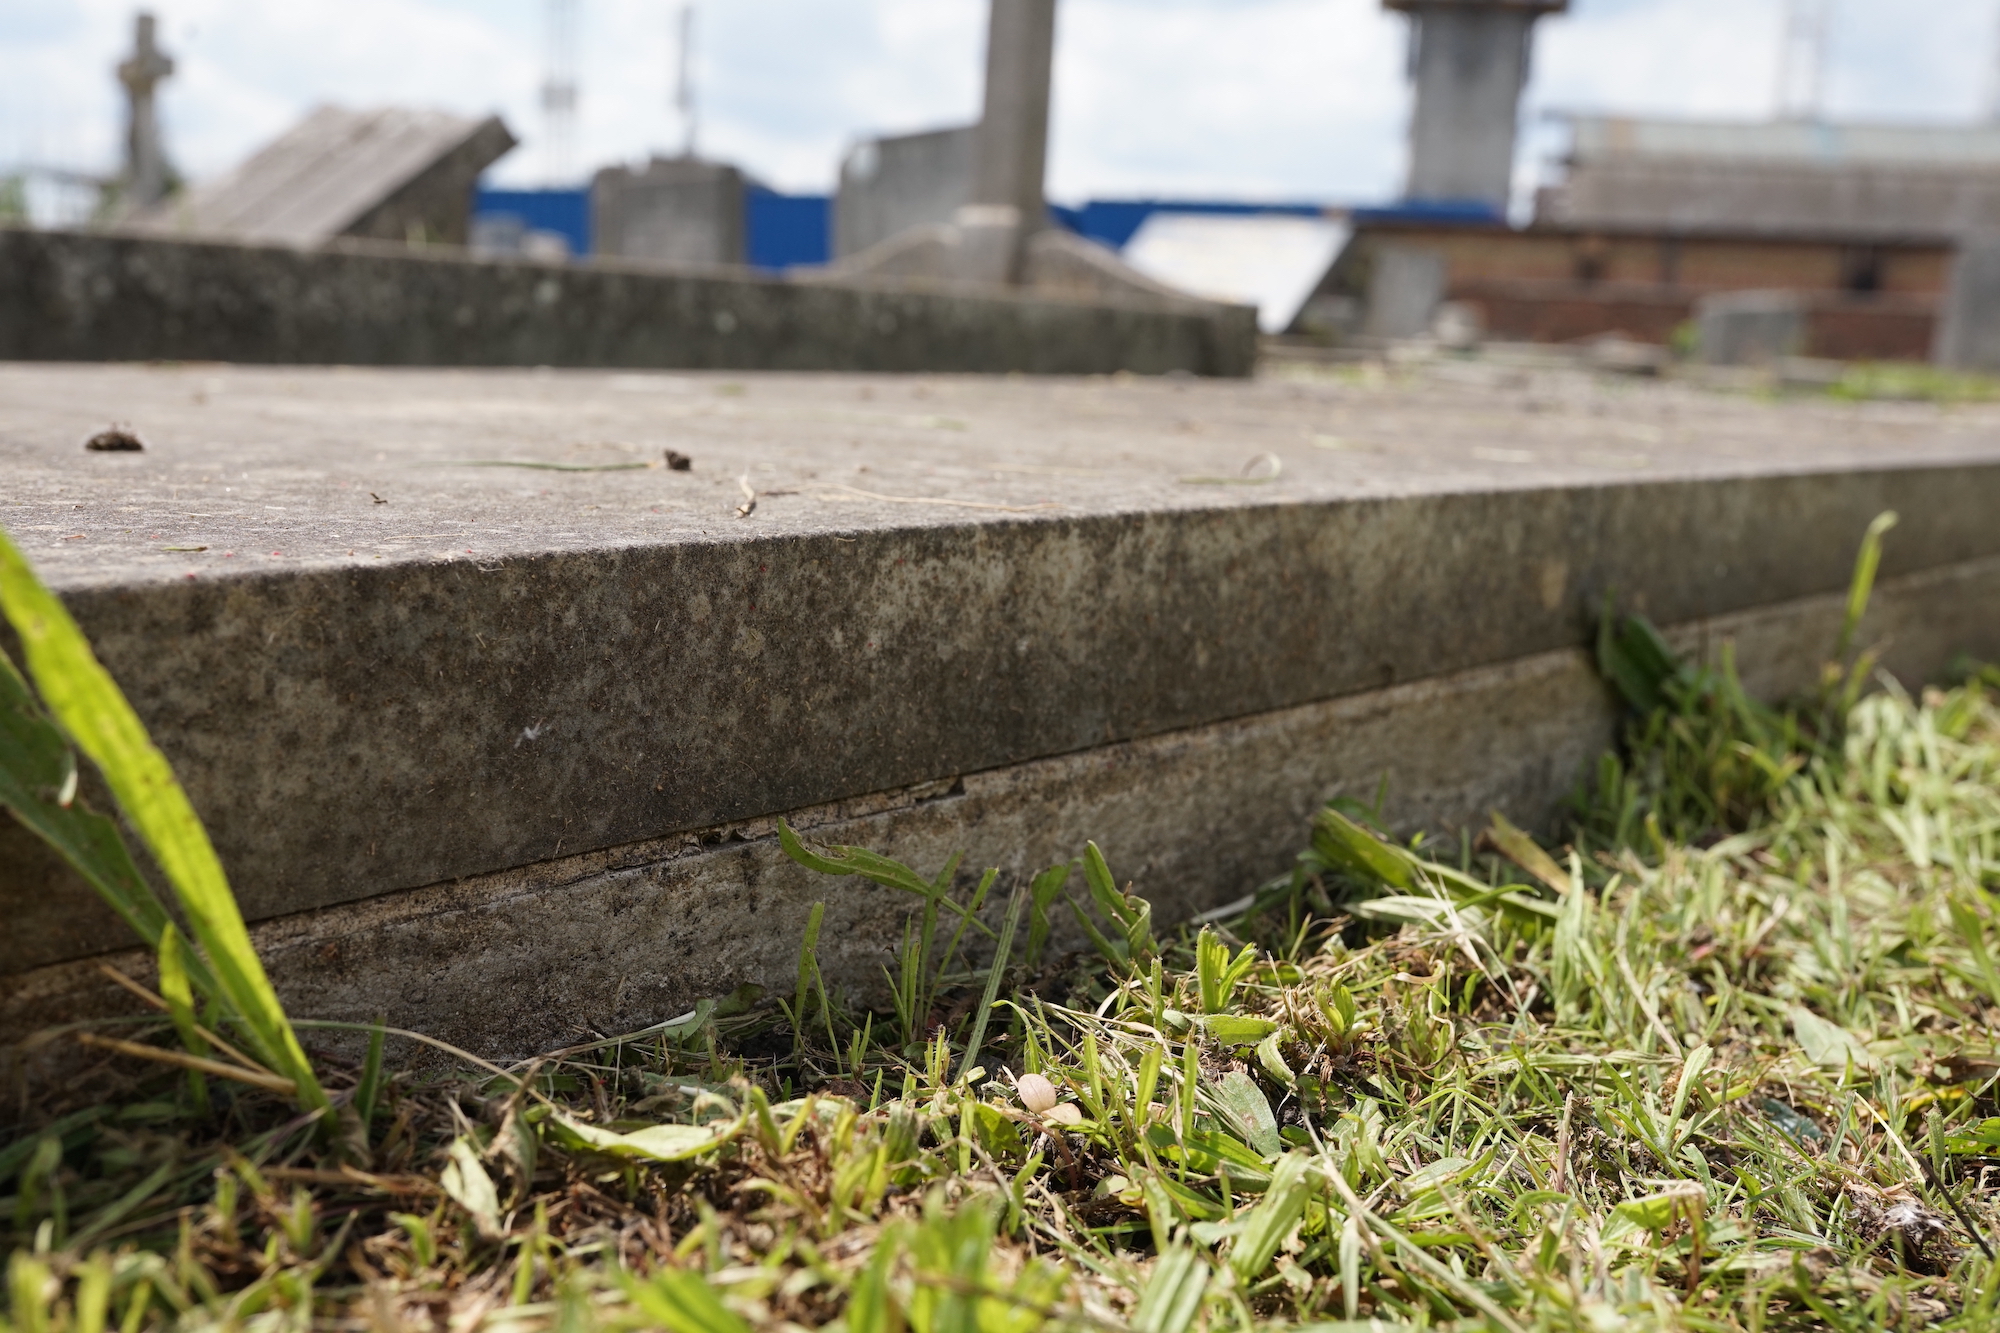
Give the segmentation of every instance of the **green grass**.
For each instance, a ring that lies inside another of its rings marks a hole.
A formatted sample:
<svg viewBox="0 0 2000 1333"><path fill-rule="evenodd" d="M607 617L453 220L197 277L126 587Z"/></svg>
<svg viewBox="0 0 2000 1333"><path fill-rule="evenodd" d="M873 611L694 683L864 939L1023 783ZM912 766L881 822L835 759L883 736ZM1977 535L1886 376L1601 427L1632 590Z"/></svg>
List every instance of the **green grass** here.
<svg viewBox="0 0 2000 1333"><path fill-rule="evenodd" d="M454 1077L395 1071L379 1032L359 1067L317 1057L326 1107L237 1080L191 1086L180 1072L134 1060L119 1098L58 1107L0 1153L0 1212L10 1230L8 1328L36 1333L207 1327L662 1328L697 1333L837 1325L853 1333L1029 1333L1047 1327L1168 1333L1253 1326L1742 1329L2000 1328L2000 1274L1984 1180L2000 1159L2000 711L1991 674L1913 699L1890 687L1856 698L1854 660L1799 706L1774 710L1742 698L1730 672L1678 664L1635 622L1612 622L1603 661L1636 709L1624 745L1581 791L1568 841L1545 848L1504 820L1447 856L1385 836L1353 805L1319 812L1292 871L1208 922L1167 933L1095 848L1022 884L782 837L792 857L831 876L859 875L910 895L911 924L876 1011L828 989L810 937L783 1002L744 990L644 1032L505 1069L468 1064ZM1032 1110L1016 1083L1044 1076L1059 1100ZM168 1016L126 1035L173 1040Z"/></svg>
<svg viewBox="0 0 2000 1333"><path fill-rule="evenodd" d="M328 1110L327 1099L252 946L243 917L204 827L167 762L67 611L40 581L13 543L0 532L0 610L18 633L39 704L9 659L0 660L0 804L57 848L161 957L162 1008L171 1012L195 1062L207 1062L207 1072L286 1085L304 1109ZM180 929L137 871L113 822L78 802L78 763L72 744L93 762L169 884L199 953L179 948ZM213 1004L210 1025L224 1015L235 1023L253 1056L244 1058L194 1020L193 1001L195 990ZM206 1060L211 1046L232 1057L230 1065Z"/></svg>
<svg viewBox="0 0 2000 1333"><path fill-rule="evenodd" d="M1991 401L2000 394L2000 381L1989 375L1948 370L1921 363L1859 363L1850 364L1827 392L1834 398L1855 401L1887 400L1894 401L1924 401L1945 404Z"/></svg>

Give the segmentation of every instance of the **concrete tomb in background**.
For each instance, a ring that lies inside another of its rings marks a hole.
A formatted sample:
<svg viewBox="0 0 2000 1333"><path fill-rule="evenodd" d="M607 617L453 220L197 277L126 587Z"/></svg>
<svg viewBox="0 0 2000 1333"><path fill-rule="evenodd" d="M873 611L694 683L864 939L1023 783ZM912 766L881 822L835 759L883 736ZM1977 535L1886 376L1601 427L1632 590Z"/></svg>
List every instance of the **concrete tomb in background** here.
<svg viewBox="0 0 2000 1333"><path fill-rule="evenodd" d="M1801 355L1806 347L1807 303L1799 293L1779 290L1753 291L1718 293L1701 298L1695 306L1698 351L1702 360L1713 365L1769 366L1782 359Z"/></svg>
<svg viewBox="0 0 2000 1333"><path fill-rule="evenodd" d="M1129 268L1113 250L1051 225L1044 194L1057 0L990 0L983 114L965 142L943 137L909 147L908 164L891 188L880 191L883 219L937 209L963 186L965 193L947 221L922 221L843 258L829 272L834 279L883 279L982 286L1017 286L1082 299L1153 302L1185 295ZM879 151L872 162L864 145L858 167L880 169Z"/></svg>
<svg viewBox="0 0 2000 1333"><path fill-rule="evenodd" d="M355 110L323 105L236 168L132 216L129 226L152 234L311 246L342 238L464 245L468 242L472 192L481 173L517 143L499 117L472 118L439 111L395 107Z"/></svg>
<svg viewBox="0 0 2000 1333"><path fill-rule="evenodd" d="M850 257L914 228L948 225L971 198L977 125L864 140L852 148L842 162L837 196L834 203L832 248L835 259Z"/></svg>
<svg viewBox="0 0 2000 1333"><path fill-rule="evenodd" d="M694 267L735 266L746 262L744 173L734 166L692 158L654 158L642 168L612 167L598 171L591 188L596 253L610 257Z"/></svg>

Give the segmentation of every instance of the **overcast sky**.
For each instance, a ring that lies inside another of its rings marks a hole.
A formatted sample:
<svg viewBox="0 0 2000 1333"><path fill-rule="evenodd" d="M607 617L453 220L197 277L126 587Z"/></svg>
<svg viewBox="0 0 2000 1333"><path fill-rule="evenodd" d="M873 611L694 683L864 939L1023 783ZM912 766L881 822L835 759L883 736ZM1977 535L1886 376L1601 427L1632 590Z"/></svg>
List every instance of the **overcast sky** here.
<svg viewBox="0 0 2000 1333"><path fill-rule="evenodd" d="M1403 80L1405 25L1373 0L1062 0L1050 190L1060 200L1154 194L1366 202L1393 196L1400 182L1408 95ZM422 104L502 114L524 144L495 169L501 183L542 184L549 171L536 92L543 76L543 0L157 0L164 44L180 65L162 96L171 156L196 178L226 167L319 102ZM977 112L985 0L699 0L696 47L703 149L787 190L827 189L844 145L860 135L967 121ZM1572 0L1572 12L1539 27L1523 176L1554 144L1540 113L1552 108L1757 117L1773 110L1784 0ZM103 170L116 162L122 112L110 68L130 44L130 0L0 0L0 160ZM1985 113L2000 52L2000 0L1833 0L1825 104L1833 117L1962 120ZM684 130L671 105L676 0L578 0L581 104L575 175L609 161L678 148Z"/></svg>

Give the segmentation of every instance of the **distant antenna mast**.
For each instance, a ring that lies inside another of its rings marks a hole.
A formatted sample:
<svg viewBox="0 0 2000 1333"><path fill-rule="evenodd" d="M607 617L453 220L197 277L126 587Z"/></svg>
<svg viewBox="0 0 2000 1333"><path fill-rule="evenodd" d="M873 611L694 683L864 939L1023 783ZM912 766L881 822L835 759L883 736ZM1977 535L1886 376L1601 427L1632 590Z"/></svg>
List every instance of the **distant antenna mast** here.
<svg viewBox="0 0 2000 1333"><path fill-rule="evenodd" d="M682 154L684 158L693 159L697 154L698 119L693 68L695 5L689 0L681 5L678 18L677 71L674 104L682 124L684 136Z"/></svg>
<svg viewBox="0 0 2000 1333"><path fill-rule="evenodd" d="M578 99L575 0L546 0L547 25L545 55L546 69L541 98L545 122L545 172L549 185L569 185L574 172L576 117Z"/></svg>
<svg viewBox="0 0 2000 1333"><path fill-rule="evenodd" d="M1825 74L1832 0L1787 0L1781 44L1777 111L1782 120L1814 121L1822 118Z"/></svg>

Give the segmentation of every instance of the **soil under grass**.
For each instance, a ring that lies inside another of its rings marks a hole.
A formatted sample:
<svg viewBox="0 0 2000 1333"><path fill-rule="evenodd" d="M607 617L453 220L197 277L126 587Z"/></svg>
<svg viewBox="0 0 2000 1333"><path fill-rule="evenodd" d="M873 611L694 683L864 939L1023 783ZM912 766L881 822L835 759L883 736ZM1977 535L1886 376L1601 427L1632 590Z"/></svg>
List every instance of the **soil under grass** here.
<svg viewBox="0 0 2000 1333"><path fill-rule="evenodd" d="M1990 887L2000 875L2000 711L1980 679L1915 701L1891 689L1822 712L1756 710L1721 676L1681 671L1581 800L1568 846L1545 852L1506 824L1444 855L1375 835L1355 807L1323 811L1294 872L1218 919L1156 938L1148 913L1093 856L1000 897L990 877L952 897L953 875L797 845L800 859L910 890L914 918L889 1013L856 1013L823 992L807 945L793 996L726 996L651 1032L446 1079L317 1061L336 1113L305 1116L276 1092L125 1059L123 1094L37 1123L0 1153L12 1329L37 1332L206 1326L425 1328L661 1327L691 1333L838 1323L855 1333L1028 1333L1044 1324L1151 1332L1293 1323L1522 1329L2000 1327L1989 1176L2000 1159L2000 948ZM1094 954L1047 957L1067 900L1090 922Z"/></svg>

